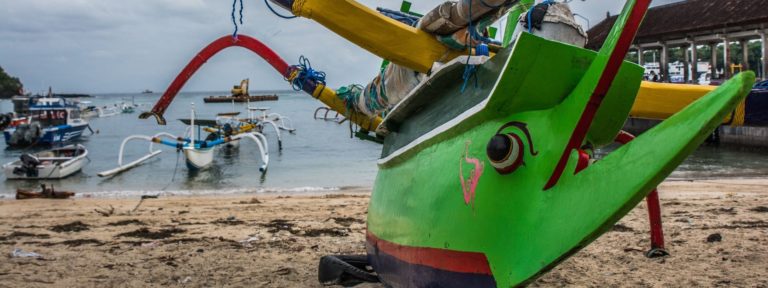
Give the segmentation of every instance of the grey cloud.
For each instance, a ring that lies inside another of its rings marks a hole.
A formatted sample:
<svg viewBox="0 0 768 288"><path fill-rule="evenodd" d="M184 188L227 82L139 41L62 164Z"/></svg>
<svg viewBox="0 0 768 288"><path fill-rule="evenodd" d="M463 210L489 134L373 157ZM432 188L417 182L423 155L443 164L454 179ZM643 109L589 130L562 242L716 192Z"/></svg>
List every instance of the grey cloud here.
<svg viewBox="0 0 768 288"><path fill-rule="evenodd" d="M21 78L27 88L34 92L43 92L49 85L62 92L136 92L147 88L157 91L163 91L176 75L199 50L216 38L232 33L233 28L230 16L232 2L217 0L140 0L128 1L106 0L0 0L0 66L10 73ZM284 20L272 15L260 0L246 1L242 33L256 37L271 47L290 63L295 63L300 55L309 56L315 68L327 72L329 85L333 87L369 81L377 72L381 59L360 48L307 19ZM287 83L264 62L244 49L232 48L211 59L188 84L183 91L208 90L225 90L242 78L250 78L258 82L257 89L288 89ZM572 5L576 12L589 18L592 25L597 24L609 9L615 15L621 8L623 1L607 0L573 0ZM396 9L400 6L400 0L362 0L369 7L381 6ZM414 0L413 10L424 12L442 1L438 0Z"/></svg>

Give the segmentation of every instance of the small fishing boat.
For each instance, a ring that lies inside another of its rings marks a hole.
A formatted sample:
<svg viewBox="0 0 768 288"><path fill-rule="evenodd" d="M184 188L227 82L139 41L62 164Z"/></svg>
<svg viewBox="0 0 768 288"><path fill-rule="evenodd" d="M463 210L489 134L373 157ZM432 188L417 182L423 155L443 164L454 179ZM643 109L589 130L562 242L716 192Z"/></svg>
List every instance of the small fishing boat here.
<svg viewBox="0 0 768 288"><path fill-rule="evenodd" d="M273 125L276 129L285 130L292 134L296 130L293 126L291 120L287 117L277 113L268 113L270 107L253 107L249 105L247 108L249 112L249 121L256 124L260 123ZM278 138L279 136L279 130L278 132Z"/></svg>
<svg viewBox="0 0 768 288"><path fill-rule="evenodd" d="M131 169L156 156L163 151L153 148L155 143L171 147L182 152L186 160L186 165L189 170L199 170L207 168L213 164L214 150L216 146L224 145L244 139L249 139L255 142L259 151L263 164L258 168L262 173L266 172L269 161L267 140L265 136L258 132L250 131L254 128L243 128L236 134L233 133L228 136L224 135L221 129L216 133L212 133L205 139L200 138L201 126L206 126L215 125L216 121L204 120L200 123L196 123L194 103L191 110L191 117L187 120L182 118L182 122L188 123L188 126L183 136L176 136L166 132L161 132L152 136L140 135L133 135L124 139L120 147L118 159L118 167L97 174L101 177L109 177ZM125 145L132 140L144 140L150 142L148 154L127 164L123 164L123 160Z"/></svg>
<svg viewBox="0 0 768 288"><path fill-rule="evenodd" d="M135 108L139 106L135 104L135 97L131 97L130 102L129 104L126 100L128 99L123 98L124 101L120 104L120 109L122 113L133 113L135 112Z"/></svg>
<svg viewBox="0 0 768 288"><path fill-rule="evenodd" d="M80 108L67 102L61 98L55 98L47 97L45 98L33 98L29 99L30 103L28 109L29 111L27 123L12 126L4 130L4 136L7 145L13 147L40 145L58 145L73 141L79 138L85 129L90 129L88 122L80 117Z"/></svg>
<svg viewBox="0 0 768 288"><path fill-rule="evenodd" d="M115 116L121 113L121 111L117 105L116 104L112 106L106 106L98 107L97 110L99 119L100 118L104 118L108 117Z"/></svg>
<svg viewBox="0 0 768 288"><path fill-rule="evenodd" d="M55 190L52 184L49 188L45 184L41 184L41 192L36 192L24 189L17 189L16 196L16 200L33 199L39 198L56 199L67 199L76 195L74 192L64 191L55 191Z"/></svg>
<svg viewBox="0 0 768 288"><path fill-rule="evenodd" d="M98 117L98 111L96 106L92 105L92 101L80 101L76 103L78 104L77 105L80 109L80 114L81 118L87 118L85 119L91 118Z"/></svg>
<svg viewBox="0 0 768 288"><path fill-rule="evenodd" d="M153 94L154 92L148 89L146 89L140 93L144 94Z"/></svg>
<svg viewBox="0 0 768 288"><path fill-rule="evenodd" d="M129 104L123 103L121 106L121 112L124 113L134 113L135 111L134 106Z"/></svg>
<svg viewBox="0 0 768 288"><path fill-rule="evenodd" d="M3 170L7 179L11 180L22 179L59 179L67 177L81 170L85 166L88 152L85 146L79 144L75 145L70 145L41 152L33 154L26 153L21 155L20 159L3 165Z"/></svg>

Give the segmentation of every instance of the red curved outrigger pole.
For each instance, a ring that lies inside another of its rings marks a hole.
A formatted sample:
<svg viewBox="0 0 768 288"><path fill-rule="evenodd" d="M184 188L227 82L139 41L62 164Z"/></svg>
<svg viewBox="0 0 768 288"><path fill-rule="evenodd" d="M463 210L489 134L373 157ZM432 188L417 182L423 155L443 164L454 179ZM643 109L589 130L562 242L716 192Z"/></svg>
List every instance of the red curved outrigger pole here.
<svg viewBox="0 0 768 288"><path fill-rule="evenodd" d="M229 35L220 38L211 43L199 52L186 66L177 76L167 89L163 95L158 101L150 112L144 112L138 118L145 119L153 115L161 126L166 124L163 114L182 87L207 60L222 50L230 47L237 46L246 48L257 54L271 65L276 70L285 77L289 72L289 65L279 56L272 50L257 39L244 35L238 35L236 39ZM313 91L316 85L305 85L305 90Z"/></svg>

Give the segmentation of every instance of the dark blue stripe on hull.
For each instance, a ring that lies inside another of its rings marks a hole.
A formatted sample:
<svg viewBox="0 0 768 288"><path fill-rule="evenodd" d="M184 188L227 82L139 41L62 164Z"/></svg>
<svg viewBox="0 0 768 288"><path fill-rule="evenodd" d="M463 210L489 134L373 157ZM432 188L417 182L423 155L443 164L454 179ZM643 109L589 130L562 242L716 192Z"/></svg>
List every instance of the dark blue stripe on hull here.
<svg viewBox="0 0 768 288"><path fill-rule="evenodd" d="M66 143L76 140L79 138L87 127L87 125L73 126L66 125L58 126L58 129L54 131L44 129L44 133L39 142L40 144L54 145Z"/></svg>
<svg viewBox="0 0 768 288"><path fill-rule="evenodd" d="M746 101L745 113L745 117L744 126L768 126L768 90L757 89L752 91L745 101Z"/></svg>
<svg viewBox="0 0 768 288"><path fill-rule="evenodd" d="M496 283L492 275L468 273L452 272L422 265L408 263L386 253L368 243L366 244L369 261L383 283L393 287L496 287Z"/></svg>

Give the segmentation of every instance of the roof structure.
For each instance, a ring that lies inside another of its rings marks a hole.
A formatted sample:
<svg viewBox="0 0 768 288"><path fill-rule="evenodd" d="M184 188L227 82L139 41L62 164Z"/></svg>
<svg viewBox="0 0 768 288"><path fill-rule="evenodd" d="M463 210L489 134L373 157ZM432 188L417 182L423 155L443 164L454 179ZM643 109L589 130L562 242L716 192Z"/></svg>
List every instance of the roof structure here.
<svg viewBox="0 0 768 288"><path fill-rule="evenodd" d="M650 8L635 39L637 43L645 43L686 38L720 33L725 34L753 29L768 29L768 2L764 0L689 0ZM595 50L599 49L602 45L618 16L610 16L589 30L587 48Z"/></svg>

